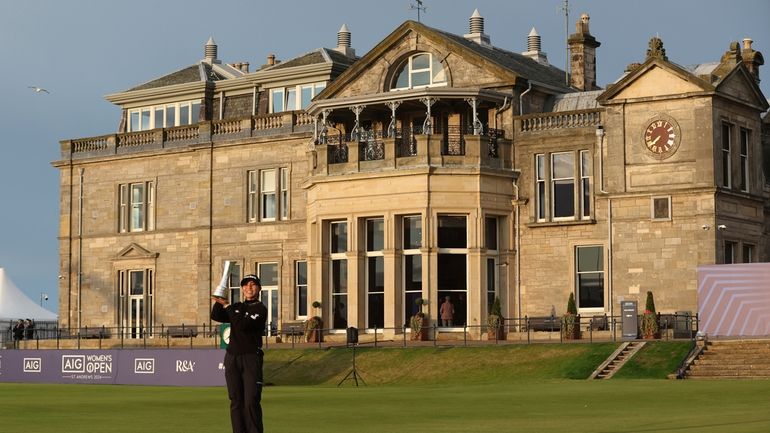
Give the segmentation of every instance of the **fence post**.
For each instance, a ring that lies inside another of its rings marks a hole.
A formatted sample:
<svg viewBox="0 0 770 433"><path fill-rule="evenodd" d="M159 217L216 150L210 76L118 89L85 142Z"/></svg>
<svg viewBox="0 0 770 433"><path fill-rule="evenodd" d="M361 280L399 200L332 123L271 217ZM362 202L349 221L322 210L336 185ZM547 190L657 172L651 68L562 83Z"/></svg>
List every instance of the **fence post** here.
<svg viewBox="0 0 770 433"><path fill-rule="evenodd" d="M376 325L375 324L374 331L374 347L377 348L377 329L378 329Z"/></svg>
<svg viewBox="0 0 770 433"><path fill-rule="evenodd" d="M402 331L403 341L403 347L405 348L407 347L406 338L406 324L404 324L403 327Z"/></svg>
<svg viewBox="0 0 770 433"><path fill-rule="evenodd" d="M525 316L524 320L525 320L526 331L527 335L527 343L531 345L530 332L529 320L528 316Z"/></svg>
<svg viewBox="0 0 770 433"><path fill-rule="evenodd" d="M464 323L463 330L464 342L464 346L468 347L467 346L467 323Z"/></svg>

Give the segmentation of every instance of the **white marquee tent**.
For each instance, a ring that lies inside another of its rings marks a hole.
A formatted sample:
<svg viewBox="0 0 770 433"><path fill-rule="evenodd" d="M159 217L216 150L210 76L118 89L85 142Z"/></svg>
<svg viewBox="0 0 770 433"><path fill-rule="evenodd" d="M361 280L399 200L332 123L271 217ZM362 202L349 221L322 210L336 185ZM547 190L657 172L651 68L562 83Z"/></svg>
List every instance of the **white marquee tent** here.
<svg viewBox="0 0 770 433"><path fill-rule="evenodd" d="M28 318L37 321L57 321L58 315L43 308L31 299L18 288L10 279L6 274L4 269L0 267L0 321L5 321Z"/></svg>

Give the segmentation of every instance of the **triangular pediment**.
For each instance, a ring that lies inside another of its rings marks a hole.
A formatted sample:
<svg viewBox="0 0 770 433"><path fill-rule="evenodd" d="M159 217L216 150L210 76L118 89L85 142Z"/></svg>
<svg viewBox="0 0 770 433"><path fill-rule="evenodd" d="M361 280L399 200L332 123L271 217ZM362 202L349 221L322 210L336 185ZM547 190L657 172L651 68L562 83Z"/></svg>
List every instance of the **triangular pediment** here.
<svg viewBox="0 0 770 433"><path fill-rule="evenodd" d="M658 98L662 97L705 92L712 92L714 87L685 69L668 61L657 58L650 58L643 64L635 68L614 84L609 87L598 99L602 103L614 100L630 100L646 98Z"/></svg>
<svg viewBox="0 0 770 433"><path fill-rule="evenodd" d="M507 51L491 46L478 44L461 36L444 32L414 21L406 21L343 73L320 94L317 100L323 100L356 95L371 95L390 91L389 84L395 69L409 56L418 52L430 52L444 65L448 74L448 87L462 87L493 88L513 85L522 79L532 79L555 88L564 87L564 72L553 66L541 64L520 54Z"/></svg>
<svg viewBox="0 0 770 433"><path fill-rule="evenodd" d="M115 256L114 260L146 259L150 259L157 258L159 254L155 252L150 251L139 245L135 243L131 243L130 245L126 247L122 250Z"/></svg>
<svg viewBox="0 0 770 433"><path fill-rule="evenodd" d="M716 86L717 92L720 94L728 95L732 98L741 100L764 111L768 109L768 104L754 78L744 65L738 64L734 69L724 76Z"/></svg>

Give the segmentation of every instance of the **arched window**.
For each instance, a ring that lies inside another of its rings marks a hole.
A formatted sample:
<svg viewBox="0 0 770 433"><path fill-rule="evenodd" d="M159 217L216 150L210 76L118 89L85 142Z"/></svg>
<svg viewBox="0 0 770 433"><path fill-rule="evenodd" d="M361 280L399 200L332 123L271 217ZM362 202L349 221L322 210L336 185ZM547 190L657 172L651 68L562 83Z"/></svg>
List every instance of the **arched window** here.
<svg viewBox="0 0 770 433"><path fill-rule="evenodd" d="M431 53L419 53L409 57L397 70L395 77L391 86L391 90L398 90L434 86L445 86L447 83L446 74L442 65Z"/></svg>

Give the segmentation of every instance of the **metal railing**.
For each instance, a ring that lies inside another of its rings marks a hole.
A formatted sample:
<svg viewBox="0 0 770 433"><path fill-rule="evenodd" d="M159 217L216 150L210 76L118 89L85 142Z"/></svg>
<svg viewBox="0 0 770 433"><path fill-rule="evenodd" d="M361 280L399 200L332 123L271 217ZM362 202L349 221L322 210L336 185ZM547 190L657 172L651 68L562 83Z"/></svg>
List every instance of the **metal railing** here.
<svg viewBox="0 0 770 433"><path fill-rule="evenodd" d="M465 324L449 327L434 324L426 326L419 333L415 333L406 325L399 327L375 327L361 330L359 345L384 346L461 346L507 343L562 342L575 339L565 333L566 327L563 316L526 316L521 318L503 318L503 325L496 329L486 325L471 325ZM118 327L48 328L36 329L33 338L24 340L26 349L49 348L96 346L101 349L105 344L112 348L167 348L187 345L191 347L220 347L220 324L204 324L198 325L161 325L153 327L135 328ZM265 335L272 338L265 338L265 347L278 343L280 347L331 347L346 344L344 336L345 329L322 328L313 333L307 331L303 325L291 325L280 328L271 322L265 329ZM621 316L604 316L582 317L577 315L574 323L580 330L577 338L591 342L598 341L616 341L624 335ZM698 329L699 321L698 314L659 314L660 339L694 339ZM3 332L3 338L6 343L13 342L13 347L21 347L12 337L12 330L6 328ZM642 336L637 328L637 339Z"/></svg>

